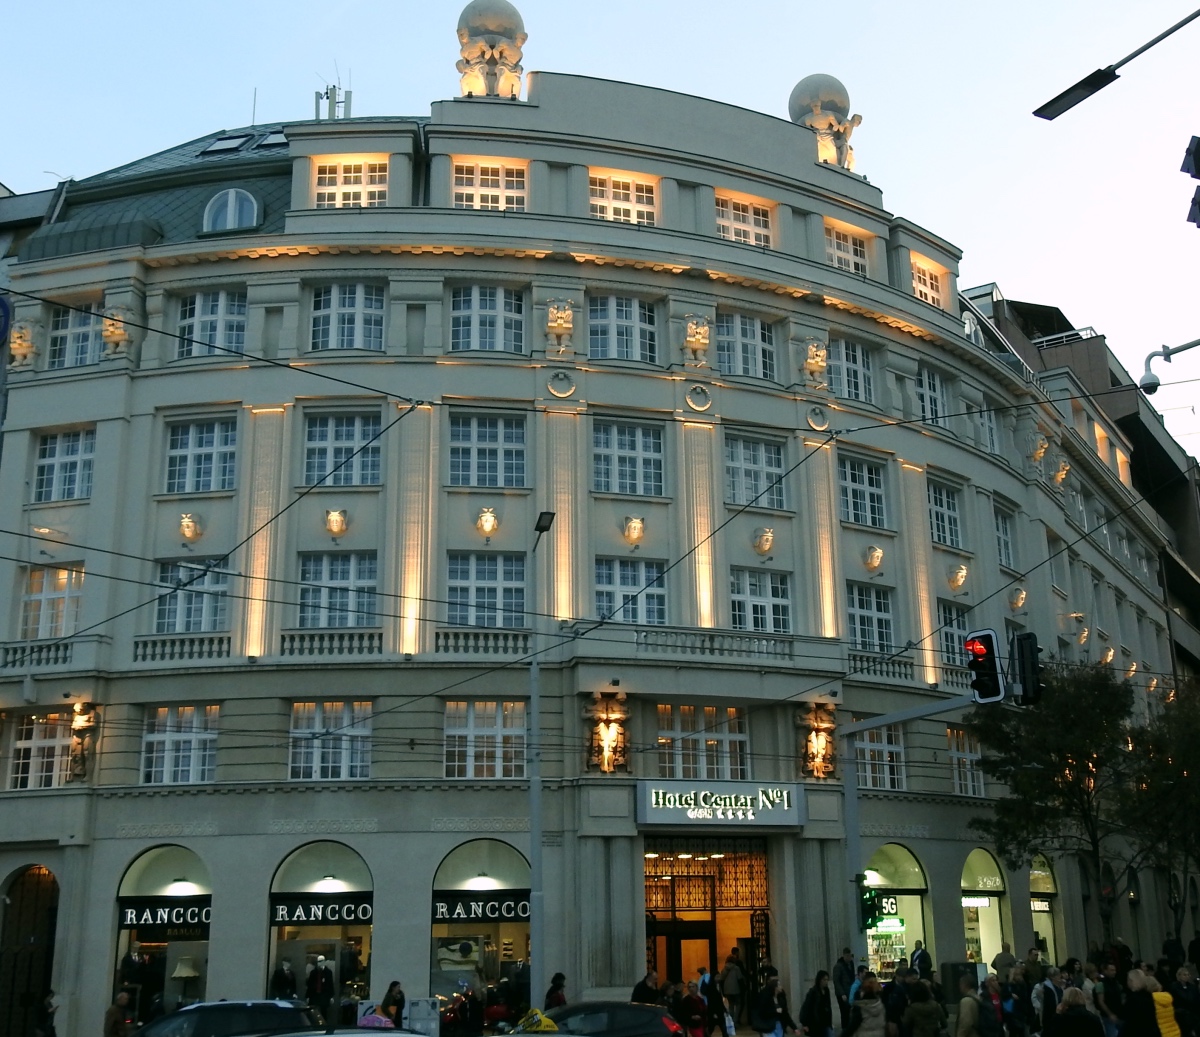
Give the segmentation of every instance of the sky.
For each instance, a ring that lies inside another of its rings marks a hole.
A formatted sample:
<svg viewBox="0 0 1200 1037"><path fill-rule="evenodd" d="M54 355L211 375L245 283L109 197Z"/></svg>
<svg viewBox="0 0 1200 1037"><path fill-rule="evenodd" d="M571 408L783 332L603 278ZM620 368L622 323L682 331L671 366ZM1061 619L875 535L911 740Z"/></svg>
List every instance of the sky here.
<svg viewBox="0 0 1200 1037"><path fill-rule="evenodd" d="M527 32L524 68L588 75L680 90L786 118L790 89L808 73L825 72L842 79L863 122L853 136L858 170L883 191L885 206L962 248L961 288L996 281L1007 298L1058 306L1075 325L1099 330L1136 380L1150 351L1200 338L1200 229L1185 220L1197 182L1179 171L1190 136L1200 135L1200 95L1194 74L1200 19L1124 67L1119 80L1052 123L1033 118L1030 111L1092 71L1115 62L1190 13L1194 0L960 0L924 6L892 0L849 0L821 5L785 0L519 0ZM430 101L457 95L457 2L298 0L61 0L51 3L7 4L3 16L8 101L0 108L0 181L18 193L48 188L62 177L82 178L225 127L312 118L313 93L331 81L353 88L353 115L428 115ZM1200 347L1156 368L1165 385L1152 401L1187 452L1200 455L1200 353Z"/></svg>

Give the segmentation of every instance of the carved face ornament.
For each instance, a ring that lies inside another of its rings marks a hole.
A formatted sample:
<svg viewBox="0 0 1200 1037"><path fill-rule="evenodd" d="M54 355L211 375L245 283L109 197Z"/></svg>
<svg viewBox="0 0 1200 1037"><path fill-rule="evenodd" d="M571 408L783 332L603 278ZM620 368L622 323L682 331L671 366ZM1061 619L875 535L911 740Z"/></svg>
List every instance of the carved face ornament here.
<svg viewBox="0 0 1200 1037"><path fill-rule="evenodd" d="M756 553L765 556L772 550L775 538L775 532L773 528L765 527L755 531L753 542L753 546Z"/></svg>
<svg viewBox="0 0 1200 1037"><path fill-rule="evenodd" d="M477 517L476 527L481 534L487 537L492 535L498 530L500 523L498 518L495 513L494 508L483 508Z"/></svg>
<svg viewBox="0 0 1200 1037"><path fill-rule="evenodd" d="M195 541L201 538L202 532L199 517L191 513L183 513L180 518L179 530L182 537L187 541Z"/></svg>
<svg viewBox="0 0 1200 1037"><path fill-rule="evenodd" d="M645 521L643 517L626 516L624 520L623 536L627 543L633 545L643 541L645 534Z"/></svg>
<svg viewBox="0 0 1200 1037"><path fill-rule="evenodd" d="M340 536L346 532L348 525L348 516L346 510L327 510L325 513L325 526L327 531L335 536Z"/></svg>

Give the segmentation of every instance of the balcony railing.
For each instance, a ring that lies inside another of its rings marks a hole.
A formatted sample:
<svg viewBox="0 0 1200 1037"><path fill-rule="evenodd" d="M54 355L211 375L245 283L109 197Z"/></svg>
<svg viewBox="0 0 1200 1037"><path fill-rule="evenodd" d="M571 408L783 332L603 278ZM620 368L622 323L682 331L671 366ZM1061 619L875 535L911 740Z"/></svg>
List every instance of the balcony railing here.
<svg viewBox="0 0 1200 1037"><path fill-rule="evenodd" d="M73 641L55 641L46 643L32 642L28 644L21 643L5 645L0 660L0 667L7 669L18 669L68 665L72 662L73 650Z"/></svg>
<svg viewBox="0 0 1200 1037"><path fill-rule="evenodd" d="M284 657L359 656L380 655L382 651L382 631L322 630L300 632L289 632L281 634L280 655Z"/></svg>
<svg viewBox="0 0 1200 1037"><path fill-rule="evenodd" d="M718 631L704 631L640 629L636 633L635 645L638 652L733 658L753 658L792 659L793 643L790 637Z"/></svg>
<svg viewBox="0 0 1200 1037"><path fill-rule="evenodd" d="M956 690L967 690L970 686L970 671L962 667L943 664L941 673L942 681L946 688Z"/></svg>
<svg viewBox="0 0 1200 1037"><path fill-rule="evenodd" d="M866 653L850 651L847 658L848 668L851 677L858 676L876 677L903 683L911 683L914 679L915 668L913 662L907 659L891 657L885 654Z"/></svg>
<svg viewBox="0 0 1200 1037"><path fill-rule="evenodd" d="M190 635L164 635L139 638L135 640L133 654L134 662L168 662L225 659L230 658L231 646L230 634L194 634Z"/></svg>
<svg viewBox="0 0 1200 1037"><path fill-rule="evenodd" d="M530 646L530 633L524 630L481 628L464 628L439 629L435 634L434 654L450 655L522 656L529 653Z"/></svg>

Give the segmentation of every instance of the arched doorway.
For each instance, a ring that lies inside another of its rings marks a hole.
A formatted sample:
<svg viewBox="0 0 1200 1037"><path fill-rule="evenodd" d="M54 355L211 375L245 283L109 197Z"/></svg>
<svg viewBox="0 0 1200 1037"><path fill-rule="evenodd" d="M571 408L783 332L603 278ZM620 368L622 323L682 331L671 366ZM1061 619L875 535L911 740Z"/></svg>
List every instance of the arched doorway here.
<svg viewBox="0 0 1200 1037"><path fill-rule="evenodd" d="M272 879L270 898L270 923L273 930L268 996L305 998L330 1021L354 1024L352 1007L349 1019L340 1017L341 1000L369 996L369 964L372 950L373 878L362 856L344 844L322 840L299 848L283 860Z"/></svg>
<svg viewBox="0 0 1200 1037"><path fill-rule="evenodd" d="M134 1019L145 1022L161 1006L166 1012L204 998L208 969L209 925L211 910L211 881L206 864L191 850L176 844L149 849L131 862L118 887L118 932L115 987L128 993Z"/></svg>
<svg viewBox="0 0 1200 1037"><path fill-rule="evenodd" d="M1003 934L1001 902L1005 894L1005 882L999 866L992 854L981 848L975 848L967 857L961 876L961 899L963 915L966 960L978 963L989 963L1002 950Z"/></svg>
<svg viewBox="0 0 1200 1037"><path fill-rule="evenodd" d="M29 1032L36 1018L38 1006L50 990L59 894L59 886L53 874L45 866L33 865L17 873L6 886L0 910L0 1033L19 1035Z"/></svg>
<svg viewBox="0 0 1200 1037"><path fill-rule="evenodd" d="M865 886L882 891L882 919L877 927L867 931L868 959L869 967L883 979L891 979L901 956L909 959L917 940L928 946L925 926L927 883L924 871L914 854L900 844L888 843L878 848L870 858L865 871Z"/></svg>
<svg viewBox="0 0 1200 1037"><path fill-rule="evenodd" d="M488 1005L503 1005L513 1014L529 1001L529 907L531 876L528 860L511 845L498 840L476 839L456 847L443 860L435 873L432 896L430 996L452 998L471 989Z"/></svg>
<svg viewBox="0 0 1200 1037"><path fill-rule="evenodd" d="M1030 907L1034 941L1049 962L1056 963L1060 962L1056 922L1058 889L1054 871L1048 859L1043 854L1034 854L1030 867Z"/></svg>

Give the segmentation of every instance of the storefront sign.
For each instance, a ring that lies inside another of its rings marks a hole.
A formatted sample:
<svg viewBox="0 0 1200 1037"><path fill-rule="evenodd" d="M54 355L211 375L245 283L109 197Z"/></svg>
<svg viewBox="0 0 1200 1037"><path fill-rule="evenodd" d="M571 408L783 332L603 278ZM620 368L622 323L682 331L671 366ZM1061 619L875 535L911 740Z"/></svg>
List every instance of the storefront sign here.
<svg viewBox="0 0 1200 1037"><path fill-rule="evenodd" d="M899 906L897 896L885 894L879 898L879 910L882 915L889 916L894 916L898 915Z"/></svg>
<svg viewBox="0 0 1200 1037"><path fill-rule="evenodd" d="M321 894L272 894L270 903L271 925L371 924L373 908L373 893L368 891L353 893Z"/></svg>
<svg viewBox="0 0 1200 1037"><path fill-rule="evenodd" d="M437 923L467 922L475 920L512 921L528 920L530 913L530 889L509 890L434 890L432 904L432 922Z"/></svg>
<svg viewBox="0 0 1200 1037"><path fill-rule="evenodd" d="M961 896L961 906L965 908L986 908L991 906L991 898L984 896Z"/></svg>
<svg viewBox="0 0 1200 1037"><path fill-rule="evenodd" d="M124 930L137 930L140 942L164 942L172 940L208 940L211 915L211 895L189 897L119 897L119 929Z"/></svg>
<svg viewBox="0 0 1200 1037"><path fill-rule="evenodd" d="M1051 911L1051 906L1049 901L1044 899L1031 898L1031 911L1038 913L1047 913Z"/></svg>
<svg viewBox="0 0 1200 1037"><path fill-rule="evenodd" d="M731 781L696 781L644 780L638 782L638 802L637 819L640 824L694 827L800 827L805 821L803 790L796 785Z"/></svg>
<svg viewBox="0 0 1200 1037"><path fill-rule="evenodd" d="M882 918L874 928L873 932L905 932L905 926L904 919L897 917Z"/></svg>

